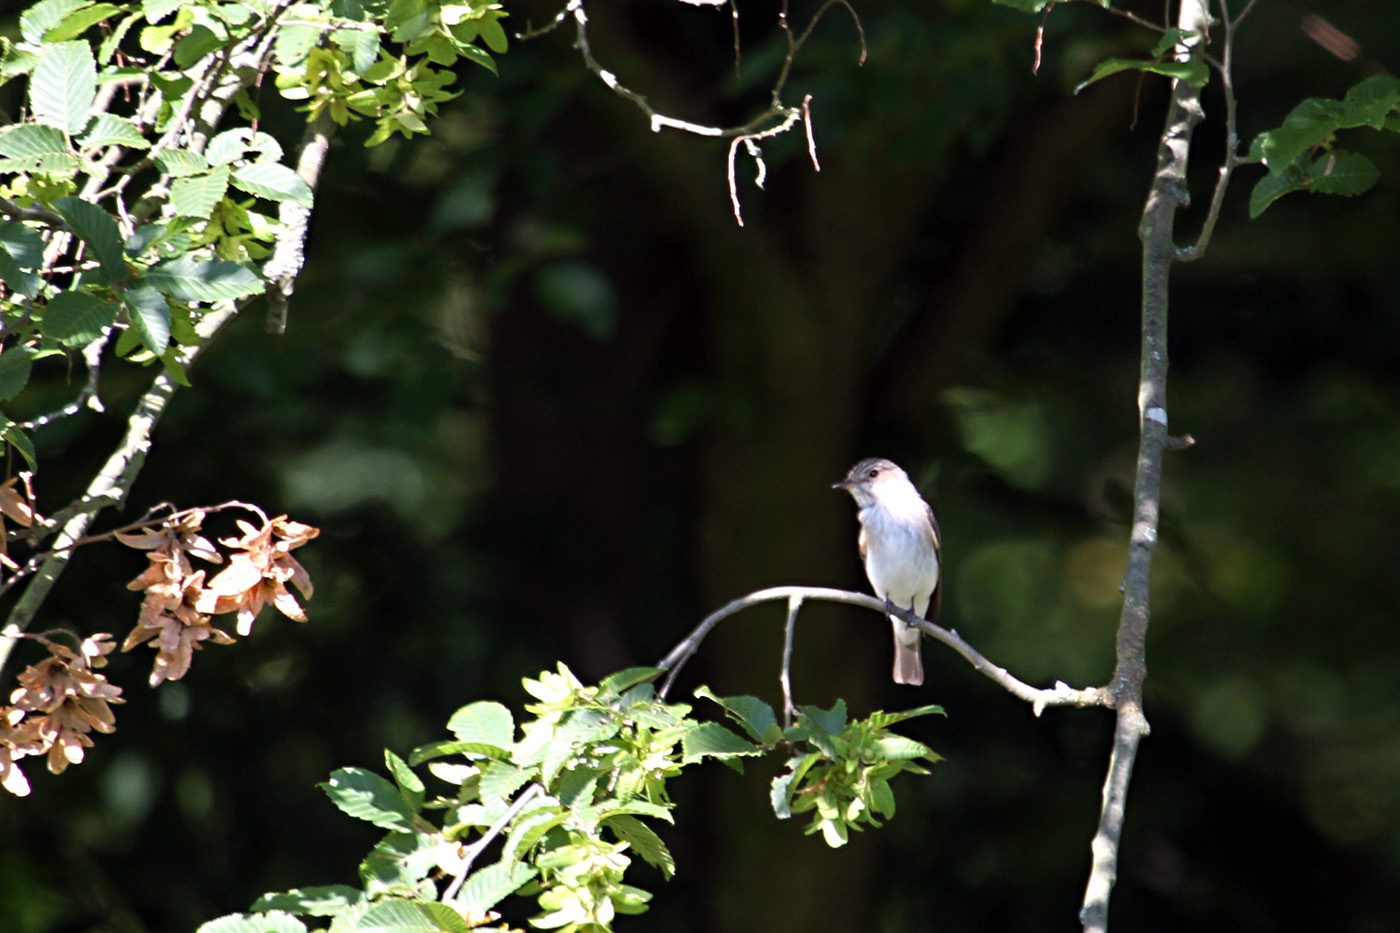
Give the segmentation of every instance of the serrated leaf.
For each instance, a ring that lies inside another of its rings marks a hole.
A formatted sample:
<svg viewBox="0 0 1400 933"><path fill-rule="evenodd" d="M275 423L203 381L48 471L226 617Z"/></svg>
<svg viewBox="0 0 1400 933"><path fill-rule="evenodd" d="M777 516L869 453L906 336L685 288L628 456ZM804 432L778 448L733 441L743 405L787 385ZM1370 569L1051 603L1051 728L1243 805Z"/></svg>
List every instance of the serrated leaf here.
<svg viewBox="0 0 1400 933"><path fill-rule="evenodd" d="M755 742L762 743L772 740L769 727L777 727L776 715L768 704L752 696L720 697L716 695L707 687L702 686L696 689L695 694L720 704L732 718L739 723Z"/></svg>
<svg viewBox="0 0 1400 933"><path fill-rule="evenodd" d="M96 66L91 47L85 41L69 41L50 46L40 58L31 78L29 93L31 110L37 122L74 134L81 132L88 122L96 93Z"/></svg>
<svg viewBox="0 0 1400 933"><path fill-rule="evenodd" d="M0 249L0 280L12 291L30 299L36 298L42 285L42 280L37 273L22 269L11 254L6 249Z"/></svg>
<svg viewBox="0 0 1400 933"><path fill-rule="evenodd" d="M524 769L505 762L496 762L489 765L482 774L479 787L479 796L483 803L489 804L506 799L532 779L534 773L533 769Z"/></svg>
<svg viewBox="0 0 1400 933"><path fill-rule="evenodd" d="M890 735L881 738L872 743L873 750L884 759L896 761L924 758L934 754L929 747L912 739L896 735Z"/></svg>
<svg viewBox="0 0 1400 933"><path fill-rule="evenodd" d="M402 896L416 891L418 883L437 867L440 853L440 843L427 833L390 832L373 848L360 865L360 875L366 896L373 899L391 893Z"/></svg>
<svg viewBox="0 0 1400 933"><path fill-rule="evenodd" d="M620 815L605 819L605 825L615 833L619 840L629 843L630 849L648 863L661 870L662 874L668 879L673 876L675 868L674 859L661 838L643 822L630 815Z"/></svg>
<svg viewBox="0 0 1400 933"><path fill-rule="evenodd" d="M319 27L307 25L283 26L278 32L274 45L275 54L278 61L285 66L294 67L303 63L311 51L320 40L322 33Z"/></svg>
<svg viewBox="0 0 1400 933"><path fill-rule="evenodd" d="M461 741L483 744L506 750L514 743L514 723L510 710L502 704L489 701L480 701L458 709L449 720L447 726L448 730Z"/></svg>
<svg viewBox="0 0 1400 933"><path fill-rule="evenodd" d="M412 771L404 760L391 751L385 750L385 757L386 765L393 776L401 794L412 811L417 812L422 806L425 794L425 788L420 778Z"/></svg>
<svg viewBox="0 0 1400 933"><path fill-rule="evenodd" d="M199 260L186 254L157 264L149 269L145 277L146 283L167 293L178 300L192 302L206 302L243 297L261 292L264 287L262 280L253 272L240 264L227 260Z"/></svg>
<svg viewBox="0 0 1400 933"><path fill-rule="evenodd" d="M345 885L325 885L294 889L284 892L265 894L254 902L251 909L258 912L277 910L314 916L334 916L346 908L363 900L363 894L355 888Z"/></svg>
<svg viewBox="0 0 1400 933"><path fill-rule="evenodd" d="M280 911L274 911L269 913L252 915L244 914L233 914L209 921L198 927L196 933L305 933L307 926L295 917Z"/></svg>
<svg viewBox="0 0 1400 933"><path fill-rule="evenodd" d="M35 124L21 124L6 129L0 136L0 155L21 158L49 155L71 155L71 151L67 140L62 131L54 127Z"/></svg>
<svg viewBox="0 0 1400 933"><path fill-rule="evenodd" d="M43 335L73 348L81 348L101 336L104 330L115 322L117 308L114 304L89 293L68 291L56 295L47 302L41 325Z"/></svg>
<svg viewBox="0 0 1400 933"><path fill-rule="evenodd" d="M1379 171L1372 161L1364 155L1341 150L1321 154L1310 166L1308 172L1312 182L1310 189L1315 192L1345 196L1356 196L1369 190L1380 177Z"/></svg>
<svg viewBox="0 0 1400 933"><path fill-rule="evenodd" d="M280 202L290 201L311 208L313 201L313 192L309 185L290 168L280 163L261 161L242 166L233 172L232 181L235 186L253 195Z"/></svg>
<svg viewBox="0 0 1400 933"><path fill-rule="evenodd" d="M174 43L174 61L178 68L187 69L209 54L224 47L226 39L207 25L197 24L192 27L188 33Z"/></svg>
<svg viewBox="0 0 1400 933"><path fill-rule="evenodd" d="M1116 58L1107 59L1099 63L1089 77L1074 88L1076 95L1086 87L1106 77L1127 70L1133 70L1153 73L1181 80L1196 87L1204 87L1209 81L1209 69L1206 63L1198 57L1194 56L1186 61L1167 60L1157 61L1146 61Z"/></svg>
<svg viewBox="0 0 1400 933"><path fill-rule="evenodd" d="M170 196L171 205L178 216L202 219L208 219L216 205L223 200L228 188L230 173L229 166L220 166L205 174L193 175L176 179L171 183Z"/></svg>
<svg viewBox="0 0 1400 933"><path fill-rule="evenodd" d="M682 740L683 760L688 763L700 760L705 757L729 758L747 756L754 756L763 754L753 743L737 735L717 722L704 722L687 731Z"/></svg>
<svg viewBox="0 0 1400 933"><path fill-rule="evenodd" d="M1271 204L1279 198L1292 191L1298 190L1303 186L1285 175L1271 173L1266 175L1257 182L1251 192L1249 206L1249 215L1252 219L1257 218Z"/></svg>
<svg viewBox="0 0 1400 933"><path fill-rule="evenodd" d="M77 38L92 26L105 20L117 12L121 12L122 8L110 3L98 3L94 5L78 9L64 17L58 25L44 33L44 42L60 42Z"/></svg>
<svg viewBox="0 0 1400 933"><path fill-rule="evenodd" d="M1279 173L1309 150L1333 135L1334 126L1325 120L1305 123L1299 122L1292 126L1286 126L1259 134L1258 143L1260 158L1272 173Z"/></svg>
<svg viewBox="0 0 1400 933"><path fill-rule="evenodd" d="M412 831L414 814L393 784L376 774L360 768L344 768L335 770L328 781L320 785L336 806L348 815L384 828L408 833Z"/></svg>
<svg viewBox="0 0 1400 933"><path fill-rule="evenodd" d="M207 171L210 167L208 162L202 154L193 151L184 149L167 149L156 155L156 162L161 171L173 177L180 177L194 175Z"/></svg>
<svg viewBox="0 0 1400 933"><path fill-rule="evenodd" d="M184 6L187 0L144 0L142 8L147 20L154 25L164 18Z"/></svg>
<svg viewBox="0 0 1400 933"><path fill-rule="evenodd" d="M25 42L35 46L41 45L47 32L60 24L67 15L90 4L91 0L42 0L25 10L20 19L21 35Z"/></svg>
<svg viewBox="0 0 1400 933"><path fill-rule="evenodd" d="M470 927L463 915L449 905L433 901L401 899L389 899L372 905L357 919L354 928L358 933L469 933Z"/></svg>
<svg viewBox="0 0 1400 933"><path fill-rule="evenodd" d="M164 295L154 287L144 286L126 291L122 298L133 328L146 348L158 356L165 353L169 343L171 320L169 307Z"/></svg>
<svg viewBox="0 0 1400 933"><path fill-rule="evenodd" d="M118 145L136 149L145 149L150 147L151 143L129 118L107 113L103 113L98 115L89 129L78 142L82 148L87 149L102 146Z"/></svg>
<svg viewBox="0 0 1400 933"><path fill-rule="evenodd" d="M883 711L874 711L866 720L873 728L882 729L903 721L928 715L945 715L945 709L939 705L930 704L905 710L889 712Z"/></svg>
<svg viewBox="0 0 1400 933"><path fill-rule="evenodd" d="M31 469L37 468L37 461L32 439L16 424L10 423L0 432L0 436L24 457Z"/></svg>
<svg viewBox="0 0 1400 933"><path fill-rule="evenodd" d="M28 383L35 351L27 346L14 346L0 353L0 401L9 399L20 393Z"/></svg>
<svg viewBox="0 0 1400 933"><path fill-rule="evenodd" d="M847 721L847 708L844 700L837 700L829 710L814 706L804 706L800 708L801 717L806 720L808 726L814 726L830 735L839 736L845 729Z"/></svg>
<svg viewBox="0 0 1400 933"><path fill-rule="evenodd" d="M121 236L115 220L106 210L90 202L74 197L65 197L54 202L54 207L65 219L75 234L86 243L91 253L99 262L103 274L110 282L121 282L128 279L129 271L125 263Z"/></svg>
<svg viewBox="0 0 1400 933"><path fill-rule="evenodd" d="M531 849L550 830L563 824L571 818L570 811L560 806L550 798L542 798L543 802L532 808L528 808L516 817L512 824L502 852L509 857L517 857Z"/></svg>
<svg viewBox="0 0 1400 933"><path fill-rule="evenodd" d="M331 39L351 60L351 70L358 75L362 75L375 64L378 59L380 48L380 38L376 29L341 29L331 32Z"/></svg>
<svg viewBox="0 0 1400 933"><path fill-rule="evenodd" d="M41 236L38 231L21 223L7 222L0 222L0 248L7 252L22 268L37 268L42 261L44 244Z"/></svg>
<svg viewBox="0 0 1400 933"><path fill-rule="evenodd" d="M535 869L521 862L503 860L478 870L469 875L455 900L458 906L473 916L483 916L505 898L535 877L538 873Z"/></svg>

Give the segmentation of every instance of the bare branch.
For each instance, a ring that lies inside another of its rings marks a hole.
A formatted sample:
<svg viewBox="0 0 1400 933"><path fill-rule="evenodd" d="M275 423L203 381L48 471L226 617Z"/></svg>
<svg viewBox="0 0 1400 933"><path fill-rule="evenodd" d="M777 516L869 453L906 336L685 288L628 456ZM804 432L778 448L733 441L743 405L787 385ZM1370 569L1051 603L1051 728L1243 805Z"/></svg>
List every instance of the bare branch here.
<svg viewBox="0 0 1400 933"><path fill-rule="evenodd" d="M1046 706L1112 706L1112 696L1106 688L1074 688L1059 681L1051 688L1035 688L1017 679L1003 668L989 661L956 632L928 622L905 610L896 609L895 613L930 637L952 648L980 672L1017 697L1032 704L1034 714L1039 715ZM845 603L870 609L885 617L889 611L885 602L863 593L824 587L780 586L757 591L732 601L709 615L656 666L668 673L658 693L663 698L667 695L679 671L697 650L705 637L722 620L743 610L765 602L795 598Z"/></svg>
<svg viewBox="0 0 1400 933"><path fill-rule="evenodd" d="M286 330L289 299L295 289L295 281L302 268L312 209L290 201L283 201L279 206L279 218L283 226L278 232L272 258L264 265L263 274L269 284L267 294L269 304L267 331L280 334ZM308 123L302 142L296 168L297 173L315 193L331 141L337 127L327 108Z"/></svg>
<svg viewBox="0 0 1400 933"><path fill-rule="evenodd" d="M797 711L793 698L790 675L797 616L804 599L803 594L795 593L788 597L788 608L785 629L783 658L780 675L780 680L784 701L784 729L789 728Z"/></svg>
<svg viewBox="0 0 1400 933"><path fill-rule="evenodd" d="M1129 783L1140 739L1150 731L1142 709L1147 629L1150 621L1152 562L1158 537L1162 469L1165 452L1171 444L1167 411L1169 271L1181 255L1174 242L1175 213L1188 202L1187 173L1192 133L1202 118L1200 88L1176 79L1159 144L1158 161L1139 227L1143 250L1139 403L1140 437L1135 480L1133 523L1123 585L1124 594L1116 641L1117 662L1110 690L1117 715L1114 747L1104 785L1099 824L1092 845L1093 864L1087 883L1081 915L1084 933L1108 933L1108 902L1117 877L1118 855ZM1179 62L1200 55L1210 22L1207 0L1181 0L1177 25L1184 35L1172 54Z"/></svg>
<svg viewBox="0 0 1400 933"><path fill-rule="evenodd" d="M461 856L461 862L454 878L441 895L440 901L446 902L455 898L470 872L472 865L482 852L510 823L530 801L544 793L544 787L537 782L533 782L516 799L512 805L476 842L465 848Z"/></svg>

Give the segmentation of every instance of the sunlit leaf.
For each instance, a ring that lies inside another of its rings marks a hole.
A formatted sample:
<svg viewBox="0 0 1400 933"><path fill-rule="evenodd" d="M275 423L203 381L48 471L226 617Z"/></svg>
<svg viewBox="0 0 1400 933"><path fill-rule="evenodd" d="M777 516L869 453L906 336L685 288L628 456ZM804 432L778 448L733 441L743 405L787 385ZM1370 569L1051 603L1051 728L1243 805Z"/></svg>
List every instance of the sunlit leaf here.
<svg viewBox="0 0 1400 933"><path fill-rule="evenodd" d="M29 91L31 111L39 123L75 134L81 132L88 123L96 92L96 66L91 47L84 40L59 43L48 48L41 57L31 78Z"/></svg>
<svg viewBox="0 0 1400 933"><path fill-rule="evenodd" d="M344 768L335 770L328 781L319 785L337 807L348 815L387 829L409 832L413 829L413 813L394 785L378 775L360 768Z"/></svg>
<svg viewBox="0 0 1400 933"><path fill-rule="evenodd" d="M92 294L71 291L58 294L47 303L41 325L43 335L73 348L83 347L101 335L105 329L113 324L116 318L117 306Z"/></svg>
<svg viewBox="0 0 1400 933"><path fill-rule="evenodd" d="M146 283L161 290L182 301L195 302L237 298L261 292L264 284L255 273L238 263L226 260L201 260L185 255L155 265L145 274Z"/></svg>
<svg viewBox="0 0 1400 933"><path fill-rule="evenodd" d="M158 356L166 352L170 336L171 320L169 307L164 294L153 287L146 286L132 289L124 293L123 300L133 327L145 347Z"/></svg>
<svg viewBox="0 0 1400 933"><path fill-rule="evenodd" d="M306 207L312 206L313 194L309 185L290 168L280 163L261 161L242 166L233 172L232 181L235 186L254 195L276 201L290 201Z"/></svg>
<svg viewBox="0 0 1400 933"><path fill-rule="evenodd" d="M69 224L75 234L86 243L108 281L117 282L125 281L129 276L122 247L122 239L115 220L106 210L93 203L74 197L66 197L54 202L54 206Z"/></svg>

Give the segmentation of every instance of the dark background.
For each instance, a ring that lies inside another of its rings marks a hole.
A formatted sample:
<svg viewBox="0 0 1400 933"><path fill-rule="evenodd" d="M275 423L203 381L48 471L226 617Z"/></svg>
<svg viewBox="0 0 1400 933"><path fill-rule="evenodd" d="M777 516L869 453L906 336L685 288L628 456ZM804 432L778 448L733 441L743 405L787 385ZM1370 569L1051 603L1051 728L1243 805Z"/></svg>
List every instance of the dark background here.
<svg viewBox="0 0 1400 933"><path fill-rule="evenodd" d="M735 226L725 184L725 142L648 130L644 117L585 70L566 28L502 56L500 78L466 67L430 138L361 149L366 129L343 131L331 154L286 337L268 337L258 305L218 337L163 421L127 517L163 499L190 506L243 498L323 528L301 555L318 587L306 626L264 612L251 639L201 652L186 680L149 691L142 651L113 662L129 699L83 765L55 778L31 760L32 797L0 800L0 927L8 931L184 931L273 889L350 881L375 832L340 815L314 786L338 765L370 766L438 737L451 710L476 698L523 702L519 680L561 660L586 679L659 658L708 611L759 586L802 583L863 588L851 502L828 487L860 456L890 456L908 469L939 513L946 542L945 622L1030 683L1102 684L1110 677L1137 430L1138 216L1153 166L1166 84L1126 74L1072 95L1097 59L1146 53L1156 38L1088 3L1055 7L1047 22L1041 74L1029 73L1037 19L973 0L858 3L870 55L863 68L850 15L832 7L799 59L786 99L810 93L822 171L814 174L799 133L767 143L768 189L742 188L746 227ZM1259 169L1240 169L1207 258L1173 271L1170 424L1199 443L1167 460L1148 658L1148 737L1133 782L1112 925L1135 931L1394 930L1400 918L1400 677L1396 677L1400 480L1398 149L1393 138L1362 129L1343 140L1381 166L1381 184L1358 200L1291 195L1251 222L1245 204ZM846 698L854 713L940 702L949 714L907 728L948 758L927 778L900 781L898 818L835 852L765 811L775 761L681 779L672 883L642 865L636 882L658 892L649 914L618 921L619 931L1044 931L1076 928L1112 724L1106 710L1030 711L940 646L927 645L923 688L892 686L886 622L871 613L816 604L803 611L794 679L799 703ZM782 50L773 3L742 7L743 72L735 79L729 11L626 2L591 11L595 54L663 111L695 121L740 122L764 104ZM1241 137L1251 140L1308 95L1333 96L1400 61L1400 6L1347 0L1319 10L1363 47L1346 62L1306 37L1304 4L1262 0L1241 31L1236 55ZM39 434L41 510L66 502L110 449L150 371L113 365L104 376L109 408ZM125 633L139 602L123 585L145 565L136 551L98 546L81 551L38 624ZM782 611L756 608L721 625L681 682L776 699ZM1193 237L1223 150L1222 102L1213 80L1193 159L1196 205L1180 224ZM509 7L516 30L555 11L534 1Z"/></svg>

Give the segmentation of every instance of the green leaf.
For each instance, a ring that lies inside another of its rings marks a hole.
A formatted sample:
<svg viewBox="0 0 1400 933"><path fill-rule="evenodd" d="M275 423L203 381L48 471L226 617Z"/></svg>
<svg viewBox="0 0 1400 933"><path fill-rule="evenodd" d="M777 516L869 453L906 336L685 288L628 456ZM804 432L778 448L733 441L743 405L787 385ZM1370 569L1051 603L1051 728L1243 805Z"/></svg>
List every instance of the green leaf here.
<svg viewBox="0 0 1400 933"><path fill-rule="evenodd" d="M0 400L7 400L19 394L28 383L35 351L27 346L14 346L0 353Z"/></svg>
<svg viewBox="0 0 1400 933"><path fill-rule="evenodd" d="M42 0L25 10L20 19L21 36L25 42L35 46L43 44L45 34L60 24L69 14L88 5L92 0Z"/></svg>
<svg viewBox="0 0 1400 933"><path fill-rule="evenodd" d="M1332 136L1335 128L1333 124L1323 121L1317 121L1286 126L1260 134L1257 143L1261 159L1272 173L1280 172L1312 148L1322 143Z"/></svg>
<svg viewBox="0 0 1400 933"><path fill-rule="evenodd" d="M373 905L358 918L354 926L357 933L469 933L470 927L465 918L455 909L447 904L424 900L393 899L380 902Z"/></svg>
<svg viewBox="0 0 1400 933"><path fill-rule="evenodd" d="M360 865L360 875L367 897L376 899L386 894L410 896L418 892L419 884L436 866L440 849L439 842L428 833L390 832L378 843Z"/></svg>
<svg viewBox="0 0 1400 933"><path fill-rule="evenodd" d="M505 800L530 781L534 774L534 770L521 768L505 762L492 762L480 776L479 795L482 802L488 805Z"/></svg>
<svg viewBox="0 0 1400 933"><path fill-rule="evenodd" d="M142 8L148 21L153 24L157 23L186 4L187 0L144 0Z"/></svg>
<svg viewBox="0 0 1400 933"><path fill-rule="evenodd" d="M67 140L62 131L54 127L35 124L21 124L7 128L0 136L0 155L19 158L50 155L71 155L71 150Z"/></svg>
<svg viewBox="0 0 1400 933"><path fill-rule="evenodd" d="M32 440L17 424L11 423L5 426L0 436L19 452L27 462L31 469L37 468L37 460Z"/></svg>
<svg viewBox="0 0 1400 933"><path fill-rule="evenodd" d="M43 241L37 230L20 223L0 222L0 281L4 281L12 290L32 300L38 295L43 280L33 271L42 263Z"/></svg>
<svg viewBox="0 0 1400 933"><path fill-rule="evenodd" d="M920 742L899 735L891 735L880 738L872 744L873 751L881 757L887 760L909 760L936 756L932 749Z"/></svg>
<svg viewBox="0 0 1400 933"><path fill-rule="evenodd" d="M772 780L770 790L770 803L778 819L789 819L793 814L791 810L791 800L799 782L806 773L821 758L817 752L792 758L788 762L789 770L777 776Z"/></svg>
<svg viewBox="0 0 1400 933"><path fill-rule="evenodd" d="M229 166L221 166L205 174L177 178L172 182L170 192L170 203L178 216L202 219L208 219L216 205L223 200L228 188L230 173Z"/></svg>
<svg viewBox="0 0 1400 933"><path fill-rule="evenodd" d="M422 808L425 794L425 788L421 780L398 755L386 749L385 754L386 765L393 776L402 796L411 810L416 813Z"/></svg>
<svg viewBox="0 0 1400 933"><path fill-rule="evenodd" d="M109 64L130 29L142 20L142 16L138 13L124 17L119 23L101 43L97 58L99 64L105 66ZM108 69L104 71L103 78L112 74L112 70Z"/></svg>
<svg viewBox="0 0 1400 933"><path fill-rule="evenodd" d="M1302 184L1289 176L1293 173L1269 173L1257 182L1251 192L1249 207L1249 215L1252 219L1257 218L1271 204L1285 194L1302 188Z"/></svg>
<svg viewBox="0 0 1400 933"><path fill-rule="evenodd" d="M59 42L74 39L80 36L92 26L103 21L116 13L121 12L123 8L110 3L99 3L92 6L81 8L68 15L55 27L44 33L44 42Z"/></svg>
<svg viewBox="0 0 1400 933"><path fill-rule="evenodd" d="M342 912L345 908L363 902L363 895L358 889L345 885L327 885L294 889L284 892L266 894L256 900L250 909L257 913L277 910L315 916L333 916Z"/></svg>
<svg viewBox="0 0 1400 933"><path fill-rule="evenodd" d="M1209 68L1201 58L1194 56L1186 61L1167 60L1155 61L1147 61L1113 58L1102 61L1096 66L1090 77L1075 87L1076 95L1086 87L1108 76L1127 70L1133 70L1154 73L1181 80L1196 87L1204 87L1209 81Z"/></svg>
<svg viewBox="0 0 1400 933"><path fill-rule="evenodd" d="M630 849L648 863L661 870L662 874L668 879L673 876L675 868L674 859L661 838L646 824L631 815L618 815L606 819L605 824L617 836L619 840L630 844Z"/></svg>
<svg viewBox="0 0 1400 933"><path fill-rule="evenodd" d="M537 870L516 860L503 860L478 870L469 875L455 900L459 907L474 916L483 916L503 899L537 876Z"/></svg>
<svg viewBox="0 0 1400 933"><path fill-rule="evenodd" d="M233 299L259 293L265 285L255 273L238 263L226 260L199 260L186 254L151 266L145 277L146 283L167 293L178 300L191 302Z"/></svg>
<svg viewBox="0 0 1400 933"><path fill-rule="evenodd" d="M322 33L320 27L308 25L291 25L280 28L274 44L274 49L278 62L287 67L295 67L303 63L311 51L319 43Z"/></svg>
<svg viewBox="0 0 1400 933"><path fill-rule="evenodd" d="M306 207L312 207L313 193L309 185L289 167L273 162L260 161L243 166L233 172L232 180L235 186L253 195L280 202L291 201Z"/></svg>
<svg viewBox="0 0 1400 933"><path fill-rule="evenodd" d="M12 291L30 299L36 298L42 285L42 280L37 273L22 269L11 254L6 249L0 249L0 283L4 283Z"/></svg>
<svg viewBox="0 0 1400 933"><path fill-rule="evenodd" d="M447 727L460 741L491 746L508 751L514 742L514 724L510 710L502 704L489 701L480 701L458 709L448 721Z"/></svg>
<svg viewBox="0 0 1400 933"><path fill-rule="evenodd" d="M122 297L132 325L146 349L159 356L166 352L169 342L171 327L170 310L164 294L152 287L147 286L127 290Z"/></svg>
<svg viewBox="0 0 1400 933"><path fill-rule="evenodd" d="M599 684L600 692L606 696L616 696L629 689L639 684L647 683L657 677L661 672L660 668L650 667L633 667L615 673L603 679Z"/></svg>
<svg viewBox="0 0 1400 933"><path fill-rule="evenodd" d="M685 763L691 763L707 757L728 758L759 755L763 753L751 742L737 735L717 722L706 722L698 724L687 732L682 739L683 759Z"/></svg>
<svg viewBox="0 0 1400 933"><path fill-rule="evenodd" d="M145 149L150 147L151 143L129 118L103 112L97 116L92 126L78 142L81 148L88 149L103 146L117 145L137 149Z"/></svg>
<svg viewBox="0 0 1400 933"><path fill-rule="evenodd" d="M407 833L412 831L414 814L394 785L374 773L358 768L342 768L333 772L329 781L319 785L342 812L380 827Z"/></svg>
<svg viewBox="0 0 1400 933"><path fill-rule="evenodd" d="M1312 183L1309 189L1316 192L1346 196L1356 196L1370 189L1380 177L1379 171L1372 161L1363 155L1340 150L1323 153L1310 164L1308 173Z"/></svg>
<svg viewBox="0 0 1400 933"><path fill-rule="evenodd" d="M70 291L58 294L47 302L41 326L43 335L73 348L81 348L101 336L104 330L115 322L117 307L112 303L87 293Z"/></svg>
<svg viewBox="0 0 1400 933"><path fill-rule="evenodd" d="M196 933L305 933L307 928L302 922L289 914L274 911L269 913L253 915L243 914L228 915L205 923L198 927Z"/></svg>
<svg viewBox="0 0 1400 933"><path fill-rule="evenodd" d="M48 48L40 58L32 76L29 91L31 109L36 122L75 134L81 132L88 123L96 92L96 65L91 48L85 40L59 43Z"/></svg>
<svg viewBox="0 0 1400 933"><path fill-rule="evenodd" d="M74 197L65 197L54 202L54 207L67 221L75 234L86 243L92 254L99 261L103 275L109 282L125 282L129 277L122 246L122 238L114 218L104 209L90 202Z"/></svg>
<svg viewBox="0 0 1400 933"><path fill-rule="evenodd" d="M331 39L351 60L351 70L358 75L362 75L374 65L378 59L380 48L380 39L377 29L341 29L331 32Z"/></svg>
<svg viewBox="0 0 1400 933"><path fill-rule="evenodd" d="M204 156L194 151L183 149L167 149L156 155L156 162L161 171L173 177L178 177L194 175L207 171L210 167Z"/></svg>
<svg viewBox="0 0 1400 933"><path fill-rule="evenodd" d="M777 717L769 705L751 696L743 696L723 698L717 696L707 687L702 686L696 689L695 694L719 703L733 719L739 723L755 742L767 744L776 741L780 737L780 730L776 736L773 731L778 730Z"/></svg>
<svg viewBox="0 0 1400 933"><path fill-rule="evenodd" d="M929 715L945 715L945 709L938 705L925 705L907 710L889 712L881 711L874 711L866 720L873 728L882 729L894 724L911 719Z"/></svg>
<svg viewBox="0 0 1400 933"><path fill-rule="evenodd" d="M197 24L185 35L174 43L174 61L178 68L187 69L209 54L224 47L226 38L207 25Z"/></svg>
<svg viewBox="0 0 1400 933"><path fill-rule="evenodd" d="M1010 7L1026 13L1038 13L1051 3L1058 0L993 0L996 4ZM1099 0L1102 6L1108 6L1107 0Z"/></svg>
<svg viewBox="0 0 1400 933"><path fill-rule="evenodd" d="M806 719L809 726L815 726L830 735L838 736L845 730L847 722L847 709L844 700L837 700L829 710L814 706L800 706L801 716Z"/></svg>

